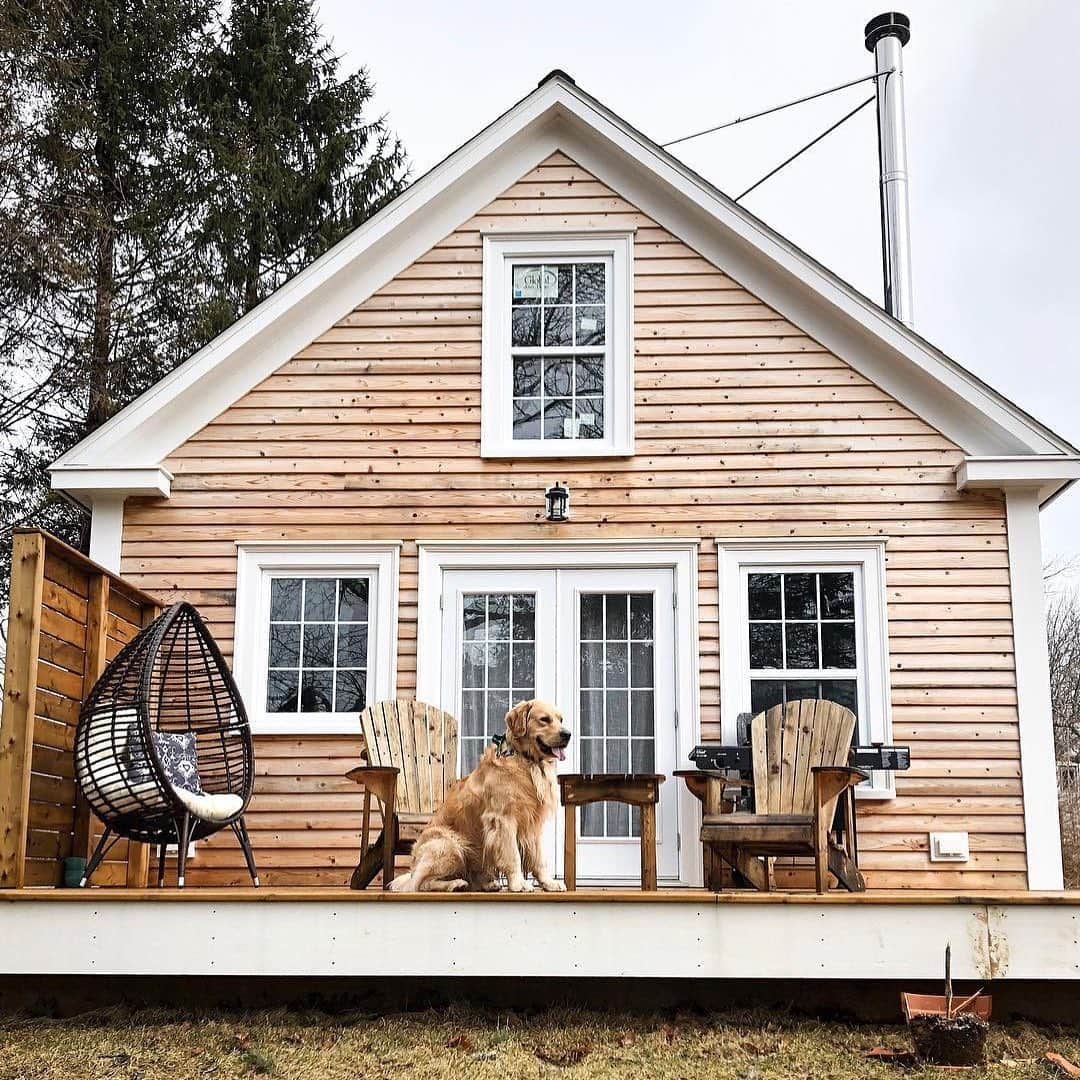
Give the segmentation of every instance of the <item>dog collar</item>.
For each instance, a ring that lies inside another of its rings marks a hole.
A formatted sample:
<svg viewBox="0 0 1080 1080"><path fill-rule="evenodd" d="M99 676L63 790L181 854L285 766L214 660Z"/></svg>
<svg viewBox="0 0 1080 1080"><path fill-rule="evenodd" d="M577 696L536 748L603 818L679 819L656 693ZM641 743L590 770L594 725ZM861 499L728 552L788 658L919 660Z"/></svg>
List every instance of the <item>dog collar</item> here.
<svg viewBox="0 0 1080 1080"><path fill-rule="evenodd" d="M491 740L496 749L497 756L505 757L514 756L515 750L508 743L505 733L500 733L492 735Z"/></svg>

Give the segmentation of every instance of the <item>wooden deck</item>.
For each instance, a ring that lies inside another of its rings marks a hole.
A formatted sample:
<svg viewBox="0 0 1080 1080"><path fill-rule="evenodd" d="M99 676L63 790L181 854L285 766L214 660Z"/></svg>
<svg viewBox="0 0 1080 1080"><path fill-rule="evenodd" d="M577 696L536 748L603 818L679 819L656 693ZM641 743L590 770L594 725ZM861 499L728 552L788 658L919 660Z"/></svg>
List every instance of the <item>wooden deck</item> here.
<svg viewBox="0 0 1080 1080"><path fill-rule="evenodd" d="M391 893L375 888L360 891L330 887L291 887L233 888L206 887L129 889L92 887L87 889L27 888L0 892L0 903L44 902L69 904L134 903L264 903L403 904L574 904L679 904L700 906L751 905L895 906L899 905L940 906L1002 905L1032 907L1059 906L1075 907L1080 921L1080 890L1045 892L1014 890L949 893L933 890L878 890L855 894L839 890L820 895L811 890L760 892L748 889L715 893L706 889L672 888L649 891L626 887L586 888L564 893L545 893L538 890L531 893Z"/></svg>

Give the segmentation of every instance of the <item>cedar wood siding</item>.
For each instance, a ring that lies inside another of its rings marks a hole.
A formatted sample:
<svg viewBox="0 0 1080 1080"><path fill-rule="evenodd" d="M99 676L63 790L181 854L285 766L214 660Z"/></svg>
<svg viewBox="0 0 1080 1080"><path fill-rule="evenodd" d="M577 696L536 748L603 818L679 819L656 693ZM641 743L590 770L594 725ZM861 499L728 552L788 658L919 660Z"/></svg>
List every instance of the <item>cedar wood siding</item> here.
<svg viewBox="0 0 1080 1080"><path fill-rule="evenodd" d="M957 889L1027 887L1004 504L998 496L956 493L953 470L963 455L958 447L564 156L555 155L532 171L174 452L165 464L176 474L170 500L131 499L125 507L122 573L151 593L190 598L206 614L227 655L231 651L237 539L402 539L398 660L398 693L407 697L416 684L417 539L545 537L699 537L701 723L705 740L720 735L716 536L887 536L887 584L894 739L912 744L913 768L897 777L895 801L860 804L862 863L871 886ZM543 228L634 228L636 456L628 459L499 462L480 460L481 230ZM356 861L360 795L342 775L357 759L359 738L267 736L256 739L257 781L249 822L264 883L342 884ZM188 874L191 884L247 882L232 836L218 836L201 844ZM929 829L969 829L972 859L964 866L929 863ZM541 523L543 489L557 474L573 491L573 522L560 528Z"/></svg>

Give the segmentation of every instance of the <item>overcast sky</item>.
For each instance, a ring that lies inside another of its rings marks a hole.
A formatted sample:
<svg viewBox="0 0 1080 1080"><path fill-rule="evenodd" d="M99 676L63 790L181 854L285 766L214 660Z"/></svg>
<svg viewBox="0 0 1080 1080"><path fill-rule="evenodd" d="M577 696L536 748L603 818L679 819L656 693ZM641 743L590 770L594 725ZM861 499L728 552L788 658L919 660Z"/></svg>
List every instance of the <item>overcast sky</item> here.
<svg viewBox="0 0 1080 1080"><path fill-rule="evenodd" d="M931 341L1073 443L1080 443L1077 356L1077 281L1073 256L1080 248L1078 104L1071 44L1080 38L1080 5L1070 0L903 0L896 6L912 19L912 40L904 51L911 197L915 327ZM598 0L515 6L488 2L361 4L353 0L320 0L320 18L347 71L366 64L377 85L376 105L404 141L417 177L529 91L548 70L558 67L645 134L662 142L872 71L861 33L867 20L888 7L868 0L651 2ZM882 299L875 121L869 107L745 200L744 205L870 297ZM871 93L867 83L675 148L681 159L730 194L737 194ZM1043 513L1045 556L1080 556L1080 484Z"/></svg>

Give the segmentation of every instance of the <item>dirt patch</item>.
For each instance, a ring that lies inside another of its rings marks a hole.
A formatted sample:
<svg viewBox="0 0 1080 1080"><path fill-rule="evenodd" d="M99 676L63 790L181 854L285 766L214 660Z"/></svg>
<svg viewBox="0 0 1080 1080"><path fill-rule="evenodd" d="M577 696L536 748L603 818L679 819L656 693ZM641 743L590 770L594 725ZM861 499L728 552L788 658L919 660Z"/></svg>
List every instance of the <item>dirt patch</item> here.
<svg viewBox="0 0 1080 1080"><path fill-rule="evenodd" d="M974 1065L983 1063L989 1027L987 1022L974 1015L962 1014L949 1017L934 1015L920 1015L912 1017L909 1025L918 1056L929 1062L945 1065Z"/></svg>

